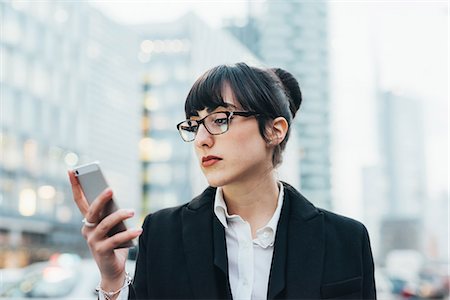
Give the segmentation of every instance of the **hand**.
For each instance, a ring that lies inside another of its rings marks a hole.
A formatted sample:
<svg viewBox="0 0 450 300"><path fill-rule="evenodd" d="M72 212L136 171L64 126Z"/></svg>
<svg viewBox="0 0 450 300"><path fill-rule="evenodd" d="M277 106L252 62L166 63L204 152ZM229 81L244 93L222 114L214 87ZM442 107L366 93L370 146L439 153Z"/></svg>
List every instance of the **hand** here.
<svg viewBox="0 0 450 300"><path fill-rule="evenodd" d="M98 224L93 227L83 226L81 231L83 236L86 240L89 248L99 268L102 279L102 288L106 290L115 290L122 286L125 275L125 265L128 254L128 248L115 249L116 247L137 237L142 233L142 229L130 229L116 234L110 237L106 236L109 230L122 221L134 216L134 212L130 210L121 209L109 215L102 220L99 220L100 213L107 202L112 199L112 192L109 188L102 192L90 205L84 195L80 185L73 171L68 171L74 199L81 213L88 222Z"/></svg>

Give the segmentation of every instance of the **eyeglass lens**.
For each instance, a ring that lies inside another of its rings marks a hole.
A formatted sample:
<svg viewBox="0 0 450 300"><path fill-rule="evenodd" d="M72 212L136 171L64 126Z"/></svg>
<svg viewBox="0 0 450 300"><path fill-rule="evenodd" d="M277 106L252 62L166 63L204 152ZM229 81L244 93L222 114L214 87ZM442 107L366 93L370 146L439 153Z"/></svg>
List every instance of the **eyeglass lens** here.
<svg viewBox="0 0 450 300"><path fill-rule="evenodd" d="M179 130L182 137L184 141L190 141L194 140L199 127L203 123L205 127L209 133L215 135L224 133L228 130L229 118L227 114L223 112L219 112L217 113L213 113L207 116L203 119L198 121L194 120L187 120L179 125Z"/></svg>

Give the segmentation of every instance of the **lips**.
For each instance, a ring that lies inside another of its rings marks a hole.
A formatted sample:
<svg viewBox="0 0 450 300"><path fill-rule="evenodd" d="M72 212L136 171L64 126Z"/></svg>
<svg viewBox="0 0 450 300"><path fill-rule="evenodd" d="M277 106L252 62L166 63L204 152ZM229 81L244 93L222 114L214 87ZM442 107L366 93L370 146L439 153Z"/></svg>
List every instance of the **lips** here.
<svg viewBox="0 0 450 300"><path fill-rule="evenodd" d="M205 156L207 157L202 157L202 166L204 167L208 167L213 165L222 160L222 158L215 156Z"/></svg>

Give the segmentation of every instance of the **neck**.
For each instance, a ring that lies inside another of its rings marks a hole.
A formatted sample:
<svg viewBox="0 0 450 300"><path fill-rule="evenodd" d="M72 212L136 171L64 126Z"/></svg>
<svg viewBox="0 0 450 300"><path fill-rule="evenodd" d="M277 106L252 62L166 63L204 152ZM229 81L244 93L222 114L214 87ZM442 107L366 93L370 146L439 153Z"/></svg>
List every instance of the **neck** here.
<svg viewBox="0 0 450 300"><path fill-rule="evenodd" d="M223 186L223 194L227 207L228 213L238 215L249 223L251 227L253 237L255 237L256 230L266 225L273 215L277 206L279 191L276 178L273 170L263 176L250 181L242 182L238 184Z"/></svg>

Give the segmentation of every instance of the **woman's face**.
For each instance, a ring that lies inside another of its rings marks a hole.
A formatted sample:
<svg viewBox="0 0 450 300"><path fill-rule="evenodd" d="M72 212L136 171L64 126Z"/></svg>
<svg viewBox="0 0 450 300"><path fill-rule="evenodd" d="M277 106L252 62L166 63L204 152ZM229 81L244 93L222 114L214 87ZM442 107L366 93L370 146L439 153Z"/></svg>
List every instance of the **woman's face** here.
<svg viewBox="0 0 450 300"><path fill-rule="evenodd" d="M247 182L255 179L259 179L272 170L271 156L272 152L260 134L257 121L255 117L233 116L228 131L220 135L212 135L207 131L203 125L200 125L194 143L197 156L202 170L209 184L215 187ZM233 92L228 85L225 85L222 94L224 101L233 105L227 108L219 107L213 112L222 111L242 111L239 104L235 99ZM191 119L201 119L210 113L205 109L198 112L199 116Z"/></svg>

